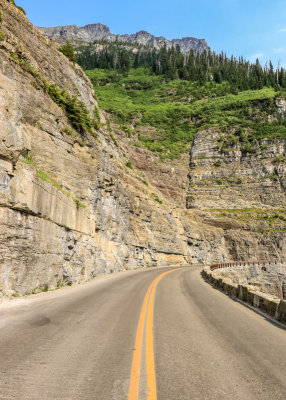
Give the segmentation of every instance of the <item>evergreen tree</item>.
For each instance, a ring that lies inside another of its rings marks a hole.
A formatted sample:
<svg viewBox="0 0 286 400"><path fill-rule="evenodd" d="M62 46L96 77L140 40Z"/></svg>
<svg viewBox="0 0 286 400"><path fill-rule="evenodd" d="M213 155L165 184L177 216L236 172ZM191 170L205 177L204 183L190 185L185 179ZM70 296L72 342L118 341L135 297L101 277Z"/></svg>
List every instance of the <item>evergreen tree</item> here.
<svg viewBox="0 0 286 400"><path fill-rule="evenodd" d="M58 49L72 62L74 62L76 61L76 57L74 52L74 48L73 47L69 41L66 41L66 43Z"/></svg>
<svg viewBox="0 0 286 400"><path fill-rule="evenodd" d="M266 86L275 88L276 90L286 88L286 74L285 70L279 67L275 71L272 63L263 67L257 59L255 64L251 64L242 57L236 58L232 55L229 59L224 52L217 54L208 50L201 53L192 50L187 54L183 54L179 46L167 48L166 43L160 50L138 44L123 43L118 41L111 43L102 41L98 41L88 46L84 46L77 49L77 62L85 69L89 69L100 68L108 70L114 70L124 75L128 74L130 68L148 68L150 72L156 75L163 75L167 81L178 79L186 80L203 85L213 81L219 84L226 81L229 85L227 90L224 85L224 92L236 93L240 91L251 89L261 89ZM72 46L68 43L61 48L74 60L74 55Z"/></svg>

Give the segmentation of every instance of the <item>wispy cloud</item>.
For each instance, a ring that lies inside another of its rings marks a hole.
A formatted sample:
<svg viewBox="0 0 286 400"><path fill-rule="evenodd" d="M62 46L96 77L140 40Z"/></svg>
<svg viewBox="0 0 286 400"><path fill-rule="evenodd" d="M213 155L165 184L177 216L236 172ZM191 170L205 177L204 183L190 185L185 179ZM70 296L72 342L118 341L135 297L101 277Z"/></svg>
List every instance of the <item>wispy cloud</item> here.
<svg viewBox="0 0 286 400"><path fill-rule="evenodd" d="M264 57L264 53L257 53L253 54L250 58L250 61L253 62L257 61L256 60L256 59L260 59L260 60Z"/></svg>
<svg viewBox="0 0 286 400"><path fill-rule="evenodd" d="M281 33L285 33L286 32L286 28L281 28L281 30L280 28L278 32Z"/></svg>

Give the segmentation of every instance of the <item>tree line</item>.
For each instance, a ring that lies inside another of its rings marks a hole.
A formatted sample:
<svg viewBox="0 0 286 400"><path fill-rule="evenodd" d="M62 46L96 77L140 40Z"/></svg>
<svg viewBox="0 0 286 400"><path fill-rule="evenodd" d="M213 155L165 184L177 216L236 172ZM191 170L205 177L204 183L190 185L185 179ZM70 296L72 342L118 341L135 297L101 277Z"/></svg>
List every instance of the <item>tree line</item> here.
<svg viewBox="0 0 286 400"><path fill-rule="evenodd" d="M202 85L212 81L219 83L224 81L230 84L231 92L252 89L260 89L266 86L277 89L286 88L286 72L284 68L279 67L275 69L270 61L263 68L257 58L256 63L251 63L242 57L236 58L233 56L227 57L225 53L218 54L212 51L206 51L199 53L192 50L187 54L183 53L179 46L168 48L165 46L160 49L139 45L137 47L128 43L116 42L111 43L102 41L87 46L83 46L76 49L76 58L78 63L86 70L91 70L97 68L108 70L116 70L127 76L130 68L137 68L142 67L147 68L155 75L164 75L167 80L172 80L179 79L196 82Z"/></svg>

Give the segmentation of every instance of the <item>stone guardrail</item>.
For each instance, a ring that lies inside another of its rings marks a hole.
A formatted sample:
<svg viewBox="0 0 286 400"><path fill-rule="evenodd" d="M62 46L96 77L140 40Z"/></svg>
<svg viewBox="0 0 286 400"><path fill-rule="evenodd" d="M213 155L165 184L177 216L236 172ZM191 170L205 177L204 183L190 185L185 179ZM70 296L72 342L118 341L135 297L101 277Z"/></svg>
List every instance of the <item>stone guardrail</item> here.
<svg viewBox="0 0 286 400"><path fill-rule="evenodd" d="M216 288L222 291L228 295L232 297L237 298L255 308L275 319L286 326L286 300L274 299L269 296L260 294L250 290L248 287L241 285L237 285L225 282L222 278L218 278L213 275L212 272L214 269L221 268L225 268L227 264L228 266L239 265L249 265L250 263L227 263L222 267L217 266L211 270L203 269L202 274L205 279ZM261 262L256 261L254 264L258 264L261 265ZM273 262L264 262L267 264L273 264Z"/></svg>
<svg viewBox="0 0 286 400"><path fill-rule="evenodd" d="M231 262L214 264L210 265L210 270L212 271L218 269L232 267L236 266L255 265L260 265L264 266L268 265L269 266L275 264L275 265L282 264L286 263L286 259L276 260L278 259L274 260L270 260L252 261L245 261Z"/></svg>

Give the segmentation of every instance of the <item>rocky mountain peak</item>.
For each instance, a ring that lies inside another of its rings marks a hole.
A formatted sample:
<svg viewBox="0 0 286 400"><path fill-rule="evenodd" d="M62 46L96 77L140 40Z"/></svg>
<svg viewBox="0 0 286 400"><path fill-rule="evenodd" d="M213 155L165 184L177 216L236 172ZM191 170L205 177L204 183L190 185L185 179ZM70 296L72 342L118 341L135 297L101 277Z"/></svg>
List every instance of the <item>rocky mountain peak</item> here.
<svg viewBox="0 0 286 400"><path fill-rule="evenodd" d="M83 29L85 29L85 30L93 33L100 34L104 33L106 34L110 34L110 29L109 27L105 25L100 23L95 23L97 24L89 24L84 26Z"/></svg>
<svg viewBox="0 0 286 400"><path fill-rule="evenodd" d="M86 43L91 43L97 40L105 40L110 42L118 41L132 43L137 43L154 47L158 49L165 45L169 48L178 45L181 47L182 51L186 53L192 50L196 51L200 53L205 50L209 50L209 47L205 39L201 39L190 37L186 37L179 39L168 40L162 36L157 37L146 31L142 30L134 34L126 34L120 35L111 33L110 28L103 24L98 23L94 24L91 24L80 27L75 25L46 28L40 28L47 36L61 44L68 40L73 44Z"/></svg>

